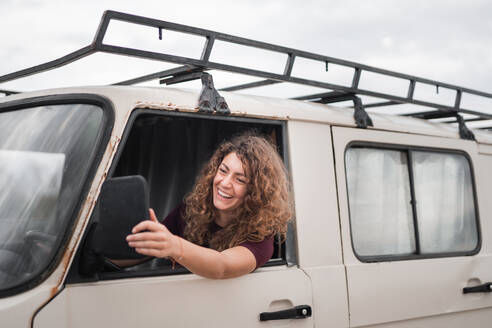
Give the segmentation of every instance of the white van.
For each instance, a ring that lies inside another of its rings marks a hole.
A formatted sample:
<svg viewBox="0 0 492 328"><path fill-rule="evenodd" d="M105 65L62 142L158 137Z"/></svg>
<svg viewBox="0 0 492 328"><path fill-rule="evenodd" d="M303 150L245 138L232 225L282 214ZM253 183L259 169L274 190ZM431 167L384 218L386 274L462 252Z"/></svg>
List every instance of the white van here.
<svg viewBox="0 0 492 328"><path fill-rule="evenodd" d="M0 77L0 83L50 69L98 51L173 62L184 66L121 83L125 85L162 77L167 83L200 78L205 82L202 92L176 88L121 86L80 87L20 93L5 90L0 102L0 327L315 327L490 327L492 320L492 202L488 199L492 192L492 134L484 130L467 130L466 121L491 119L492 115L462 108L460 101L464 93L492 99L490 94L332 58L176 24L109 11L104 16L94 43L61 59ZM92 242L90 230L100 221L98 206L103 183L117 177L140 175L148 181L150 205L161 218L174 208L191 186L197 171L219 142L239 132L252 129L272 138L291 173L295 200L295 217L285 241L276 243L274 256L266 265L240 278L221 280L205 279L160 259L127 269L91 266L85 254ZM202 36L206 40L201 60L103 44L104 34L112 19ZM241 73L267 79L228 89L236 89L285 82L316 86L328 89L326 93L301 97L297 100L242 95L220 90L220 98L205 72L215 69ZM264 72L208 61L215 39L287 54L285 74ZM290 76L297 56L354 68L353 85L345 86ZM409 90L404 97L360 89L357 82L366 71L409 80ZM367 113L358 95L386 99L377 106L405 103L420 105L424 110L401 116ZM454 107L413 99L414 90L421 84L430 84L457 92ZM353 101L355 109L325 105L342 100ZM448 118L448 124L430 121Z"/></svg>

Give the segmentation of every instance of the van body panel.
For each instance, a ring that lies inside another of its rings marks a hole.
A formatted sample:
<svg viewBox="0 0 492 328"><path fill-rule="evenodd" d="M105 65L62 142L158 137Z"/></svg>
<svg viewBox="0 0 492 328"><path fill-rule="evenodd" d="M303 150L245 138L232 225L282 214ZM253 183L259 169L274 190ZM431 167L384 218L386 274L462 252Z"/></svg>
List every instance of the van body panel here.
<svg viewBox="0 0 492 328"><path fill-rule="evenodd" d="M474 162L476 180L476 186L477 196L480 208L481 218L480 223L482 235L482 245L480 255L487 256L492 256L492 241L490 237L492 234L492 223L490 219L490 214L492 210L492 204L491 200L492 190L492 184L487 181L491 174L492 162L492 153L485 154L481 153ZM481 150L483 145L479 145L479 150ZM492 270L492 268L488 269Z"/></svg>
<svg viewBox="0 0 492 328"><path fill-rule="evenodd" d="M33 318L37 309L41 307L49 300L53 297L53 293L57 287L56 279L49 278L40 285L29 291L23 293L0 299L0 321L2 327L21 328L30 327Z"/></svg>
<svg viewBox="0 0 492 328"><path fill-rule="evenodd" d="M329 266L312 267L304 270L309 277L313 288L313 314L315 327L349 327L349 316L347 295L345 267L342 265L327 265Z"/></svg>
<svg viewBox="0 0 492 328"><path fill-rule="evenodd" d="M292 121L288 121L289 151L295 201L297 238L299 263L301 267L306 268L329 265L342 265L340 234L338 219L338 209L336 201L336 189L331 142L330 125ZM320 148L320 144L326 145ZM307 192L295 192L303 190Z"/></svg>
<svg viewBox="0 0 492 328"><path fill-rule="evenodd" d="M354 327L384 324L390 322L392 327L406 327L404 321L442 314L436 321L449 327L462 327L450 317L446 319L445 313L455 313L480 308L485 309L475 314L481 315L487 310L492 317L492 295L487 293L463 295L462 288L478 283L473 279L479 279L482 283L492 281L492 256L482 248L478 254L471 256L452 256L436 258L400 260L369 263L363 263L356 257L352 244L345 172L345 152L350 142L362 141L374 144L426 147L438 150L453 150L466 153L471 162L472 171L479 160L476 142L424 136L414 136L410 138L405 134L334 127L333 132L343 245L344 262L347 269L347 283L349 296L350 326ZM463 312L473 321L479 320L473 317L475 312ZM484 213L479 199L477 213ZM483 220L487 219L477 214Z"/></svg>
<svg viewBox="0 0 492 328"><path fill-rule="evenodd" d="M488 155L492 155L492 145L486 144L478 144L478 149L480 154Z"/></svg>
<svg viewBox="0 0 492 328"><path fill-rule="evenodd" d="M477 143L485 145L491 145L492 143L492 133L488 130L482 130L474 129L473 132L475 136Z"/></svg>
<svg viewBox="0 0 492 328"><path fill-rule="evenodd" d="M440 321L446 322L447 327L463 327L441 314L448 313L465 313L472 321L474 313L468 310L482 308L492 316L492 298L487 293L463 295L462 288L469 286L469 281L480 276L482 282L490 281L490 269L492 262L488 257L469 257L430 259L347 265L347 272L351 317L351 327L358 327L393 322L392 327L399 327L400 322L431 316L440 315Z"/></svg>
<svg viewBox="0 0 492 328"><path fill-rule="evenodd" d="M336 188L330 126L326 124L319 124L290 120L287 125L288 130L290 163L294 192L296 212L296 224L299 264L310 278L313 285L313 304L313 313L315 325L319 327L348 327L348 308L345 272L342 259Z"/></svg>
<svg viewBox="0 0 492 328"><path fill-rule="evenodd" d="M367 326L363 327L372 328L390 328L394 327L403 328L438 328L459 327L463 327L486 328L490 327L490 321L491 315L489 309L477 309L477 310L457 312L412 319L413 320L407 320Z"/></svg>
<svg viewBox="0 0 492 328"><path fill-rule="evenodd" d="M309 278L298 268L259 268L256 272L235 279L217 280L203 278L193 274L177 275L148 278L123 279L86 284L67 285L65 289L36 316L33 327L111 327L161 327L165 326L174 327L185 326L190 327L207 326L222 327L229 326L233 322L236 327L263 327L267 325L275 325L276 321L263 323L259 321L259 313L264 312L276 311L299 305L312 304L311 285ZM313 327L313 318L288 320L289 327Z"/></svg>

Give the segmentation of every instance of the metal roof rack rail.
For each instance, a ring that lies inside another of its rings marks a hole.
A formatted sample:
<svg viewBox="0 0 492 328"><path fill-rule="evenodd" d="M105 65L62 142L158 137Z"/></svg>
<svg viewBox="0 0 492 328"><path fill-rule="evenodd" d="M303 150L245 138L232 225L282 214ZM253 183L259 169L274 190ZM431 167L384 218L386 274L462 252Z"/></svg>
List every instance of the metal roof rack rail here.
<svg viewBox="0 0 492 328"><path fill-rule="evenodd" d="M323 103L351 100L354 102L354 117L358 126L363 128L372 124L364 108L390 106L400 104L411 104L431 108L429 111L409 113L403 115L426 119L447 118L451 117L456 119L447 123L457 123L460 128L460 135L465 138L473 138L473 134L466 132L465 122L492 120L492 114L464 108L461 106L462 95L467 94L484 98L492 99L492 94L424 78L400 73L340 59L235 36L204 29L113 11L106 11L103 15L94 39L90 45L55 60L8 74L0 76L0 83L2 83L60 67L97 52L109 53L178 64L182 66L115 83L115 85L129 85L159 79L161 84L172 84L201 78L204 71L218 70L248 75L261 78L260 81L222 88L223 91L232 91L287 82L327 89L327 92L292 98ZM110 21L119 21L156 28L160 40L165 30L205 37L205 41L200 59L113 45L103 44ZM248 68L210 61L210 56L216 40L275 52L286 55L283 74ZM292 76L292 71L297 57L322 62L327 66L333 64L354 69L352 84L348 86ZM402 79L408 82L406 96L397 96L383 92L378 92L360 88L359 83L364 72L369 72L384 76ZM437 93L441 87L455 92L454 106L446 105L414 98L416 83L436 87ZM368 96L384 100L380 102L362 105L359 96ZM465 120L461 114L469 114ZM492 124L481 128L492 128ZM2 92L8 95L15 92Z"/></svg>
<svg viewBox="0 0 492 328"><path fill-rule="evenodd" d="M14 94L17 94L21 92L10 90L0 89L0 94L2 94L6 96Z"/></svg>

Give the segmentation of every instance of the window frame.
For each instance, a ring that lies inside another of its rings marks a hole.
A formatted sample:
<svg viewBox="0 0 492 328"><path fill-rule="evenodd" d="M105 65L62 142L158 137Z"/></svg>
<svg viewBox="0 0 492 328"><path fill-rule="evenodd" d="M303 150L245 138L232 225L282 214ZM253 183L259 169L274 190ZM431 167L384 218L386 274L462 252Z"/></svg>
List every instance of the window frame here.
<svg viewBox="0 0 492 328"><path fill-rule="evenodd" d="M287 126L286 121L282 120L235 116L228 116L214 115L191 112L185 112L162 110L145 107L146 108L136 108L132 111L124 130L117 150L107 174L108 178L114 175L117 166L124 151L127 142L135 122L140 115L149 115L211 120L272 125L279 127L281 135L278 139L279 143L277 146L281 149L281 157L288 172L290 172L289 161L289 151L287 145ZM95 278L83 277L78 274L78 269L80 254L82 247L80 247L72 264L67 280L67 284L81 283L95 280L99 281L120 279L150 277L167 276L186 274L192 273L185 268L180 266L174 269L165 265L161 268L134 270L99 272ZM292 266L297 264L297 250L294 224L291 221L288 226L287 236L283 244L285 248L285 258L277 258L271 259L261 267L282 266ZM86 238L87 230L80 244L83 245ZM88 225L89 227L92 220L92 216Z"/></svg>
<svg viewBox="0 0 492 328"><path fill-rule="evenodd" d="M424 259L453 257L464 256L471 256L479 253L482 245L482 238L480 220L473 162L469 154L465 151L458 149L445 149L441 148L412 145L407 145L361 141L351 141L346 146L344 152L344 173L346 189L347 204L350 232L350 240L353 253L359 261L367 263ZM350 210L350 203L349 192L347 182L347 176L346 153L350 148L369 148L374 149L404 151L407 155L407 161L409 176L410 191L411 197L412 218L414 226L413 231L416 247L415 253L408 254L382 255L372 255L368 256L360 255L355 251L352 229L352 220ZM471 184L473 196L475 215L475 220L477 235L477 246L472 250L468 251L429 253L421 254L419 249L420 241L416 207L414 175L412 163L412 152L415 151L443 154L451 154L463 156L468 163L470 171Z"/></svg>
<svg viewBox="0 0 492 328"><path fill-rule="evenodd" d="M73 234L76 220L79 215L97 170L102 159L111 135L114 126L115 116L113 103L107 98L101 95L84 93L69 93L26 98L0 103L0 113L27 109L40 106L83 104L94 105L100 107L103 113L99 130L96 137L96 142L93 149L93 157L92 162L89 167L77 200L74 204L72 212L67 220L66 229L60 232L61 238L57 246L57 249L43 271L29 280L19 285L4 290L0 290L0 298L6 297L18 294L31 289L37 286L47 279L58 266Z"/></svg>

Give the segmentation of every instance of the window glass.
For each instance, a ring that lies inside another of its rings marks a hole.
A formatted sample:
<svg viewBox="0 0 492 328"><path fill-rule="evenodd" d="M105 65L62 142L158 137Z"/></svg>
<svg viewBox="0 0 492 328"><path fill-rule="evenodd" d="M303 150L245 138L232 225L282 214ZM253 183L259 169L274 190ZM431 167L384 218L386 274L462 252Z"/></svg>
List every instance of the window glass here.
<svg viewBox="0 0 492 328"><path fill-rule="evenodd" d="M457 154L450 154L414 151L412 155L412 161L415 180L415 193L417 201L417 212L421 249L421 253L433 253L467 251L473 250L477 245L478 240L476 224L472 183L469 164L465 157Z"/></svg>
<svg viewBox="0 0 492 328"><path fill-rule="evenodd" d="M366 148L349 148L346 153L346 171L353 245L357 254L361 256L407 254L415 252L415 243L408 170L406 152L391 150L385 150Z"/></svg>
<svg viewBox="0 0 492 328"><path fill-rule="evenodd" d="M407 255L417 256L429 254L468 253L476 249L479 241L470 163L462 154L425 151L380 149L369 147L355 146L346 151L346 166L347 186L353 247L356 254L363 257L401 258Z"/></svg>
<svg viewBox="0 0 492 328"><path fill-rule="evenodd" d="M79 104L42 106L0 113L0 185L2 189L0 196L0 290L11 288L30 280L45 270L57 250L75 206L80 197L80 193L93 158L103 116L103 110L98 106Z"/></svg>

